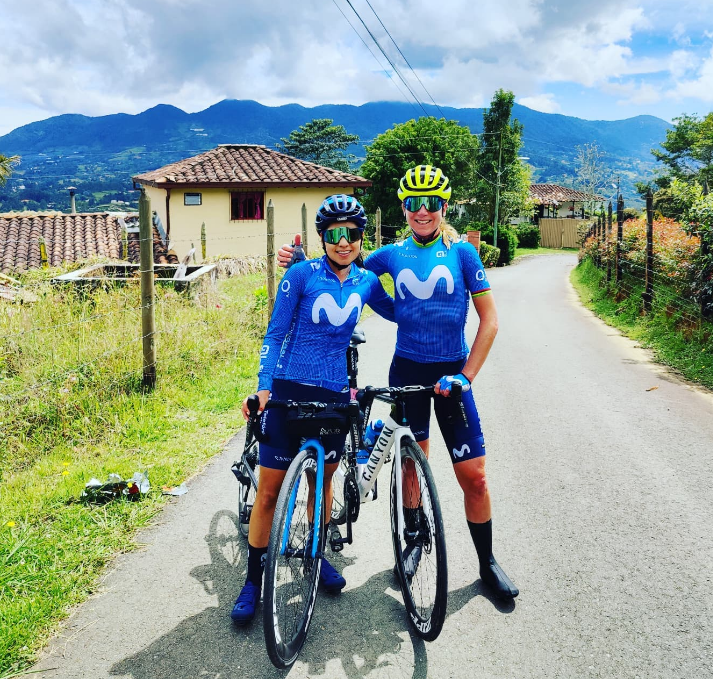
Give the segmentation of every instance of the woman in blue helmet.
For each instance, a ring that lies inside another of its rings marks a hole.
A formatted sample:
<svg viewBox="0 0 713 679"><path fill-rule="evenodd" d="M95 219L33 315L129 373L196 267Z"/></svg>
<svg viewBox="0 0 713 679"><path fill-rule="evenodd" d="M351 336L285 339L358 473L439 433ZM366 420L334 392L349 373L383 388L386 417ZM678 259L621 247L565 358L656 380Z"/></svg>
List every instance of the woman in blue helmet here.
<svg viewBox="0 0 713 679"><path fill-rule="evenodd" d="M434 401L435 413L463 493L467 524L477 553L481 578L499 598L512 599L520 592L494 558L492 551L491 501L485 473L485 445L479 417L470 386L484 364L498 330L497 311L479 254L472 245L461 241L456 231L444 222L451 191L449 180L440 169L429 165L421 165L409 170L401 180L398 193L404 215L411 230L411 238L378 249L365 260L364 267L378 275L389 273L394 280L395 312L398 329L396 347L389 374L390 385L435 384L436 392L449 397L451 383L458 380L463 386L463 403L467 422L449 416L450 402L442 398ZM416 439L427 455L429 450L430 398L414 394L409 405L409 420ZM465 342L465 326L471 301L479 320L476 337L470 348ZM291 259L291 248L284 245L278 253L278 260L284 267ZM406 520L418 525L418 513L406 508ZM415 554L412 560L416 565L420 555Z"/></svg>
<svg viewBox="0 0 713 679"><path fill-rule="evenodd" d="M300 262L289 269L281 281L261 352L257 394L262 412L268 399L302 401L349 402L346 350L365 303L389 320L394 320L393 300L385 293L377 276L354 264L360 255L366 217L362 206L354 197L341 194L327 197L317 211L316 225L325 253L321 259ZM260 445L259 456L260 472L258 488L251 515L248 539L248 564L246 581L230 615L236 624L245 625L253 619L260 596L265 557L276 503L285 474L299 447L299 439L289 433L284 410L268 410L264 416L263 427L269 438L268 443ZM325 474L326 506L331 507L331 478L339 463L346 435L322 436L326 455ZM323 557L319 583L330 593L340 592L347 582ZM243 403L243 416L248 419L247 398Z"/></svg>

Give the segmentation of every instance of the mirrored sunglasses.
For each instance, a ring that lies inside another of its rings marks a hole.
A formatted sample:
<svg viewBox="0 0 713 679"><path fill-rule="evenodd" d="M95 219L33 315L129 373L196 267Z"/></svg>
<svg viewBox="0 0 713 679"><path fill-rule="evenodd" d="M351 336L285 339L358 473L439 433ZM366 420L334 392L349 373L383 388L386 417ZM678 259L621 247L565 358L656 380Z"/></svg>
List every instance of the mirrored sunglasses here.
<svg viewBox="0 0 713 679"><path fill-rule="evenodd" d="M325 230L323 234L325 242L334 245L338 244L343 236L350 244L359 241L362 237L362 231L356 227L338 226L333 228Z"/></svg>
<svg viewBox="0 0 713 679"><path fill-rule="evenodd" d="M423 205L428 212L435 212L440 211L445 203L443 199L437 196L409 196L404 199L404 208L410 212L417 212Z"/></svg>

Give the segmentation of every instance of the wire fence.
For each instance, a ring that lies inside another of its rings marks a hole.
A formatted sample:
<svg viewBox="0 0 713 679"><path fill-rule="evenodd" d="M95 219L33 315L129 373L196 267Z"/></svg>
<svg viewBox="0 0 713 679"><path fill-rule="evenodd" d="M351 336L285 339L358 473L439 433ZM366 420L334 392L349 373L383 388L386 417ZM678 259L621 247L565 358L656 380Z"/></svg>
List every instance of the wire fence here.
<svg viewBox="0 0 713 679"><path fill-rule="evenodd" d="M610 202L608 214L600 216L584 235L582 243L582 257L588 257L600 269L606 272L602 283L610 286L617 299L639 295L642 313L663 312L669 317L676 315L682 323L692 328L713 321L713 259L710 246L711 234L706 230L687 229L672 220L654 220L653 197L650 191L646 199L646 219L623 221L624 201L619 195L616 216Z"/></svg>

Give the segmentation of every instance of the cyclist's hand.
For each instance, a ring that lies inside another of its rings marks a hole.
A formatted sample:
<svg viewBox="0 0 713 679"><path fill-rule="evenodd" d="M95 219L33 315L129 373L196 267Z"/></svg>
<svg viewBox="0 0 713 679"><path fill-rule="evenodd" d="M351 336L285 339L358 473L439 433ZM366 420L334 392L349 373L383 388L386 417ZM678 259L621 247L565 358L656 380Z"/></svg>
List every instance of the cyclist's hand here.
<svg viewBox="0 0 713 679"><path fill-rule="evenodd" d="M288 244L283 244L280 248L277 253L277 261L279 266L284 268L288 268L291 262L292 256L294 251L294 247Z"/></svg>
<svg viewBox="0 0 713 679"><path fill-rule="evenodd" d="M434 392L446 397L450 396L452 382L457 382L461 384L463 393L471 389L471 384L467 377L462 373L458 373L460 374L443 376L435 385Z"/></svg>
<svg viewBox="0 0 713 679"><path fill-rule="evenodd" d="M257 413L258 415L262 414L266 404L269 399L270 395L270 390L262 390L257 392L257 396L259 400L259 407ZM248 420L250 415L250 411L248 407L248 397L246 397L242 404L242 412L243 416L246 421Z"/></svg>

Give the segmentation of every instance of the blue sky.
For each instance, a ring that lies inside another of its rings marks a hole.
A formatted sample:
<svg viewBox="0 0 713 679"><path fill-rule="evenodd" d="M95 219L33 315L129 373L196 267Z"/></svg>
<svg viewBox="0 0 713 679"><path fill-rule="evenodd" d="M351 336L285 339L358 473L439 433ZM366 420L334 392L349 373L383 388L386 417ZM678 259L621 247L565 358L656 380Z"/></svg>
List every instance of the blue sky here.
<svg viewBox="0 0 713 679"><path fill-rule="evenodd" d="M34 0L30 3L4 2L0 6L3 39L0 43L0 136L25 123L63 113L102 115L119 112L137 113L161 102L194 112L226 98L254 99L268 105L342 103L357 104L379 100L408 100L412 99L345 0L74 0ZM713 109L713 0L438 0L370 0L373 12L366 0L350 1L421 100L452 106L486 106L497 88L512 89L518 102L535 109L592 119L619 119L647 113L669 120L683 113L706 114ZM423 84L423 89L377 19L377 14Z"/></svg>

